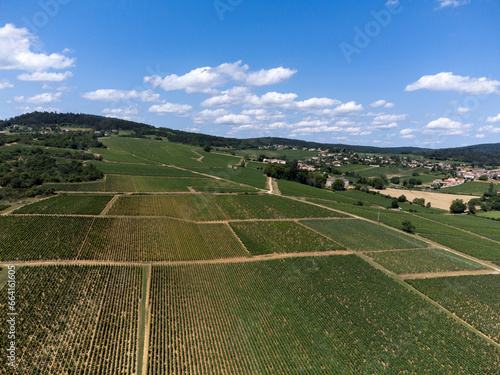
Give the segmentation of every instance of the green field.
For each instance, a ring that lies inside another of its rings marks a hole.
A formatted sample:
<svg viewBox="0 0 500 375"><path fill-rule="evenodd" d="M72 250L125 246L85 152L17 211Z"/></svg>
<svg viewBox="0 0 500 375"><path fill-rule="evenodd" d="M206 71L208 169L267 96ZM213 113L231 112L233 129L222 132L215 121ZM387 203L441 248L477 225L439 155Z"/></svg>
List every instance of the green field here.
<svg viewBox="0 0 500 375"><path fill-rule="evenodd" d="M500 275L480 275L478 276L463 276L448 278L437 278L414 280L408 280L407 282L464 320L490 337L498 343L500 343L500 299L499 295L500 285Z"/></svg>
<svg viewBox="0 0 500 375"><path fill-rule="evenodd" d="M483 269L486 267L444 250L436 249L417 249L415 250L392 251L382 252L376 252L368 253L369 256L385 268L397 274L425 273L430 272L473 270Z"/></svg>
<svg viewBox="0 0 500 375"><path fill-rule="evenodd" d="M212 152L208 153L199 148L191 146L163 141L159 141L150 139L137 139L125 137L115 137L111 138L105 138L101 141L115 153L111 156L104 154L103 157L107 160L122 162L135 162L160 165L165 164L170 164L185 167L227 167L232 164L238 164L242 158L239 157L219 154Z"/></svg>
<svg viewBox="0 0 500 375"><path fill-rule="evenodd" d="M199 176L189 171L171 167L154 165L129 164L123 163L113 163L96 161L92 161L89 163L94 165L105 174L133 175L150 176L179 177L197 177Z"/></svg>
<svg viewBox="0 0 500 375"><path fill-rule="evenodd" d="M362 220L354 219L346 220L305 220L300 222L311 228L329 237L350 249L358 251L401 249L412 248L422 248L427 246L424 242L400 232Z"/></svg>
<svg viewBox="0 0 500 375"><path fill-rule="evenodd" d="M478 216L493 219L500 219L500 211L489 211L487 212L478 212L477 215Z"/></svg>
<svg viewBox="0 0 500 375"><path fill-rule="evenodd" d="M268 221L264 222L232 222L230 225L252 255L258 255L272 253L283 253L308 252L341 250L345 248L333 241L326 238L295 222L285 221Z"/></svg>
<svg viewBox="0 0 500 375"><path fill-rule="evenodd" d="M242 168L240 167L236 169L226 168L190 168L193 170L203 173L215 176L232 181L256 187L262 189L266 189L266 183L267 179L265 175L260 171L254 169L248 168Z"/></svg>
<svg viewBox="0 0 500 375"><path fill-rule="evenodd" d="M97 181L93 182L71 183L55 183L43 184L48 188L53 188L57 191L61 191L68 192L72 191L77 192L105 192L105 179Z"/></svg>
<svg viewBox="0 0 500 375"><path fill-rule="evenodd" d="M0 246L0 260L35 260L58 259L76 259L80 248L91 226L93 219L84 217L60 217L59 216L35 216L31 217L21 216L0 216L0 239L2 246Z"/></svg>
<svg viewBox="0 0 500 375"><path fill-rule="evenodd" d="M197 174L196 177L168 177L144 176L106 175L105 191L110 192L189 192L190 188L200 192L255 192L256 189L239 185L234 183L222 180L218 180L213 178L203 178Z"/></svg>
<svg viewBox="0 0 500 375"><path fill-rule="evenodd" d="M13 212L19 214L68 214L91 215L98 215L106 206L108 202L112 199L113 195L99 195L81 194L75 195L61 194L54 197L42 200L22 207Z"/></svg>
<svg viewBox="0 0 500 375"><path fill-rule="evenodd" d="M470 182L466 182L460 185L455 186L446 188L439 189L435 192L440 192L450 194L455 194L476 195L481 196L488 191L490 184L489 182L472 181ZM496 190L500 189L500 184L496 184L495 187Z"/></svg>
<svg viewBox="0 0 500 375"><path fill-rule="evenodd" d="M2 211L10 207L10 205L8 204L0 204L0 211Z"/></svg>
<svg viewBox="0 0 500 375"><path fill-rule="evenodd" d="M492 374L497 372L500 361L500 351L492 346L431 304L355 256L329 256L231 264L185 265L174 267L153 266L151 288L151 306L152 312L149 367L150 374L195 373L266 374L373 374L386 373L437 374Z"/></svg>
<svg viewBox="0 0 500 375"><path fill-rule="evenodd" d="M109 211L109 215L159 216L175 217L188 220L202 221L248 219L273 219L327 217L342 217L343 215L329 210L304 203L276 196L266 195L249 195L181 195L159 196L121 196L113 205Z"/></svg>
<svg viewBox="0 0 500 375"><path fill-rule="evenodd" d="M358 201L350 197L345 196L341 193L336 193L329 190L316 188L308 185L302 184L295 182L283 180L278 180L278 184L281 194L287 196L292 196L314 198L329 200L337 202L354 203Z"/></svg>
<svg viewBox="0 0 500 375"><path fill-rule="evenodd" d="M82 247L79 259L115 261L175 261L215 259L237 257L248 257L247 253L226 224L196 224L162 218L98 218L94 222L87 238Z"/></svg>
<svg viewBox="0 0 500 375"><path fill-rule="evenodd" d="M421 214L421 216L446 224L471 232L475 233L493 240L500 241L500 222L476 216L477 215L429 215Z"/></svg>
<svg viewBox="0 0 500 375"><path fill-rule="evenodd" d="M99 266L46 266L44 267L25 267L16 269L16 353L16 369L11 369L3 358L0 374L131 374L136 372L138 306L141 296L139 287L140 275L140 267ZM4 317L8 317L7 291L5 287L0 290L0 312ZM9 325L5 323L0 326L0 346L5 349L9 347L8 332Z"/></svg>

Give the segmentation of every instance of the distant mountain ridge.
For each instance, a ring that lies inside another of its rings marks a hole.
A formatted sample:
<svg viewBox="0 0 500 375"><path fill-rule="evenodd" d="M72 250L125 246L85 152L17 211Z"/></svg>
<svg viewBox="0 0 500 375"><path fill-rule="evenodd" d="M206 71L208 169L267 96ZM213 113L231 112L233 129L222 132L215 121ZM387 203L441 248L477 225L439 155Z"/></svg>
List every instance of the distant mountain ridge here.
<svg viewBox="0 0 500 375"><path fill-rule="evenodd" d="M55 126L89 127L96 131L105 130L133 130L135 136L154 135L167 137L170 141L200 146L231 147L239 149L246 149L277 144L288 146L329 149L340 149L363 153L406 153L419 154L429 157L441 158L445 155L450 155L450 159L465 154L484 154L489 157L500 152L500 143L483 144L452 148L438 149L433 149L414 147L386 147L362 146L343 144L331 144L275 137L264 137L243 139L222 137L161 127L157 128L147 124L95 115L85 114L44 112L33 112L11 118L0 122L0 130L15 124L32 127L35 131L41 130L46 127Z"/></svg>

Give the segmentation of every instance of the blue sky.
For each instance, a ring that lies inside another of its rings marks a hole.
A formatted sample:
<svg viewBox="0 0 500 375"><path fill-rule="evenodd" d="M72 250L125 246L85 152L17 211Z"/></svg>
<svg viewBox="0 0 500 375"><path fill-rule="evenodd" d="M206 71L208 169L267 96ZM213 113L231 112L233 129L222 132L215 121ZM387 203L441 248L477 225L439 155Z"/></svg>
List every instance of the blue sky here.
<svg viewBox="0 0 500 375"><path fill-rule="evenodd" d="M0 5L0 119L35 110L86 113L129 119L154 125L238 138L276 136L325 142L388 146L414 146L438 148L500 141L500 3L495 0L350 0L287 1L253 0L147 0L105 1L51 0L29 1L3 1Z"/></svg>

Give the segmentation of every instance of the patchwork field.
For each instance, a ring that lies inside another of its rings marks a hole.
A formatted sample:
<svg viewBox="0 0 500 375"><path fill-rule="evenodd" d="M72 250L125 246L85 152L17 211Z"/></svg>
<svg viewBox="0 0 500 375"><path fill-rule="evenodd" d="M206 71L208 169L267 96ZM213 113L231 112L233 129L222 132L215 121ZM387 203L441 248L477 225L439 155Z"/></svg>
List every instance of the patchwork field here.
<svg viewBox="0 0 500 375"><path fill-rule="evenodd" d="M46 267L24 267L16 270L16 348L16 357L17 367L13 369L7 366L4 358L0 367L0 374L80 374L84 375L105 374L135 374L137 350L138 304L141 297L139 286L140 271L138 267L98 266L48 266ZM0 344L2 348L8 348L8 325L3 323L0 327ZM4 287L0 296L0 313L7 318L8 307L6 291Z"/></svg>
<svg viewBox="0 0 500 375"><path fill-rule="evenodd" d="M164 216L175 217L188 220L204 221L246 219L274 219L320 217L343 217L344 215L322 208L276 196L266 195L250 195L197 195L145 196L121 196L113 205L109 211L109 215L158 216Z"/></svg>
<svg viewBox="0 0 500 375"><path fill-rule="evenodd" d="M424 198L426 202L430 202L433 207L448 211L453 200L458 199L462 199L466 203L473 197L466 195L449 194L433 192L424 192L412 190L404 190L388 188L384 190L384 194L390 195L394 197L397 197L403 194L406 196L409 201L413 201L413 199L418 198Z"/></svg>
<svg viewBox="0 0 500 375"><path fill-rule="evenodd" d="M113 196L111 195L93 195L83 194L73 195L61 194L54 197L42 200L22 207L14 212L20 214L70 214L93 215L98 215L106 206Z"/></svg>
<svg viewBox="0 0 500 375"><path fill-rule="evenodd" d="M460 185L455 186L441 189L438 191L449 194L454 194L475 195L480 196L487 192L489 188L489 182L474 181L470 182L467 182ZM500 184L496 184L496 190L500 189Z"/></svg>
<svg viewBox="0 0 500 375"><path fill-rule="evenodd" d="M105 191L110 192L189 192L191 187L194 191L207 192L255 192L256 189L235 184L231 182L209 178L202 178L198 175L195 177L165 177L143 176L107 175L106 180Z"/></svg>
<svg viewBox="0 0 500 375"><path fill-rule="evenodd" d="M272 253L316 252L321 251L344 250L343 246L329 239L318 234L296 222L284 221L268 221L264 222L232 222L230 225L252 255L258 255Z"/></svg>
<svg viewBox="0 0 500 375"><path fill-rule="evenodd" d="M232 373L286 374L295 373L355 374L364 373L428 373L479 374L496 373L500 360L500 352L440 310L355 256L332 256L313 258L297 258L259 262L205 265L186 265L174 267L153 267L151 286L151 326L149 368L149 374L214 373Z"/></svg>
<svg viewBox="0 0 500 375"><path fill-rule="evenodd" d="M301 221L301 223L329 237L350 249L361 251L393 249L420 248L428 247L424 242L400 232L395 231L382 226L365 221L357 220L307 220Z"/></svg>
<svg viewBox="0 0 500 375"><path fill-rule="evenodd" d="M128 219L100 218L95 220L87 238L82 247L79 259L119 261L178 261L214 259L249 256L226 224L197 224L162 218L154 218L142 219L134 218Z"/></svg>
<svg viewBox="0 0 500 375"><path fill-rule="evenodd" d="M416 280L408 280L409 283L475 327L490 337L498 343L500 343L500 298L499 294L500 286L500 275L482 275L480 276L462 276L450 278L436 278Z"/></svg>
<svg viewBox="0 0 500 375"><path fill-rule="evenodd" d="M366 254L387 269L398 274L406 274L451 271L477 270L486 268L479 264L444 250L436 249L418 249L414 250L374 252Z"/></svg>

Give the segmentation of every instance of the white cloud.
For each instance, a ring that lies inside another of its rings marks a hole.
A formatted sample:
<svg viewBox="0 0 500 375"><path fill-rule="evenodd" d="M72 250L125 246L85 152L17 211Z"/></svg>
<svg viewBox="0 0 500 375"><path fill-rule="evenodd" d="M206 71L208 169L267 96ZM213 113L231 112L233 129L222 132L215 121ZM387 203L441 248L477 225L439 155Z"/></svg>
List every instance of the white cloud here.
<svg viewBox="0 0 500 375"><path fill-rule="evenodd" d="M405 128L400 131L400 137L403 138L407 139L411 139L416 137L417 136L413 134L411 134L418 131L418 129L410 128Z"/></svg>
<svg viewBox="0 0 500 375"><path fill-rule="evenodd" d="M373 127L376 129L389 129L397 127L399 125L395 122L393 122L392 123L381 125L377 125Z"/></svg>
<svg viewBox="0 0 500 375"><path fill-rule="evenodd" d="M486 95L496 93L500 93L500 81L494 80L489 80L485 77L477 78L472 78L468 76L464 77L458 75L454 75L450 72L442 72L435 75L427 75L422 77L417 81L408 85L405 89L405 91L413 91L421 89L424 89L436 91L456 91L460 93L466 93L474 95Z"/></svg>
<svg viewBox="0 0 500 375"><path fill-rule="evenodd" d="M374 118L372 122L372 125L381 125L405 120L407 117L406 113L401 115L379 115Z"/></svg>
<svg viewBox="0 0 500 375"><path fill-rule="evenodd" d="M15 86L13 85L7 80L0 80L0 90L3 89L7 89L12 88Z"/></svg>
<svg viewBox="0 0 500 375"><path fill-rule="evenodd" d="M228 114L216 119L214 122L215 124L230 125L234 125L247 124L252 122L252 121L251 117L246 115Z"/></svg>
<svg viewBox="0 0 500 375"><path fill-rule="evenodd" d="M167 103L162 103L164 104L153 105L149 108L149 112L155 113L161 115L169 113L172 113L181 115L186 113L193 109L194 108L190 105L183 104Z"/></svg>
<svg viewBox="0 0 500 375"><path fill-rule="evenodd" d="M244 83L251 86L261 86L275 84L287 80L298 71L281 67L268 70L263 69L257 72L253 72L248 74L244 79Z"/></svg>
<svg viewBox="0 0 500 375"><path fill-rule="evenodd" d="M433 133L438 133L442 135L462 135L466 133L472 126L472 124L464 124L460 122L452 120L448 118L439 118L439 119L432 121L426 125L423 129L424 133L428 134Z"/></svg>
<svg viewBox="0 0 500 375"><path fill-rule="evenodd" d="M298 109L305 110L315 109L329 107L342 104L339 100L327 98L320 98L315 97L302 101L296 102L296 104L295 104Z"/></svg>
<svg viewBox="0 0 500 375"><path fill-rule="evenodd" d="M249 110L244 110L240 113L243 115L253 116L254 117L256 121L273 121L283 119L286 117L282 112L268 112L267 110L263 109L253 109Z"/></svg>
<svg viewBox="0 0 500 375"><path fill-rule="evenodd" d="M500 133L500 127L495 127L491 125L487 126L485 126L478 129L479 132L494 133Z"/></svg>
<svg viewBox="0 0 500 375"><path fill-rule="evenodd" d="M362 105L361 104L357 105L355 101L351 101L347 103L341 104L332 110L331 113L333 115L346 115L362 111L364 109Z"/></svg>
<svg viewBox="0 0 500 375"><path fill-rule="evenodd" d="M23 96L19 96L14 98L15 101L20 102L30 103L37 104L44 104L56 102L59 102L62 96L61 92L53 94L54 93L43 93L32 97L26 98Z"/></svg>
<svg viewBox="0 0 500 375"><path fill-rule="evenodd" d="M476 133L475 138L484 138L485 136L485 134L477 134Z"/></svg>
<svg viewBox="0 0 500 375"><path fill-rule="evenodd" d="M257 107L264 107L279 108L290 109L295 107L295 102L293 101L297 98L297 94L293 93L286 93L286 94L275 92L269 92L259 97L255 95L250 96L245 99L245 103L250 106Z"/></svg>
<svg viewBox="0 0 500 375"><path fill-rule="evenodd" d="M387 109L390 109L395 107L395 104L393 103L388 102L385 100L378 100L368 105L373 108L383 107Z"/></svg>
<svg viewBox="0 0 500 375"><path fill-rule="evenodd" d="M230 112L224 109L219 109L213 110L207 109L200 112L193 113L192 116L193 121L198 124L201 124L209 122L213 122L214 120L227 114Z"/></svg>
<svg viewBox="0 0 500 375"><path fill-rule="evenodd" d="M237 86L221 92L214 96L203 101L200 105L204 107L228 107L234 105L240 104L245 101L245 97L251 96L249 87L246 87Z"/></svg>
<svg viewBox="0 0 500 375"><path fill-rule="evenodd" d="M0 70L15 70L38 71L44 71L48 69L64 69L73 66L75 59L63 55L58 53L53 53L49 55L44 53L35 53L31 51L32 45L38 43L38 39L25 28L17 28L12 24L7 24L0 29Z"/></svg>
<svg viewBox="0 0 500 375"><path fill-rule="evenodd" d="M168 75L163 78L158 75L144 77L144 81L150 84L154 87L160 87L166 91L180 90L184 90L188 93L204 93L214 95L218 94L216 88L232 81L241 84L253 86L261 86L279 83L288 79L298 71L281 67L268 70L263 69L257 72L248 72L249 68L248 65L242 65L241 60L234 63L225 63L215 67L203 67L195 69L181 76L174 74Z"/></svg>
<svg viewBox="0 0 500 375"><path fill-rule="evenodd" d="M137 118L136 116L139 112L137 108L133 107L127 107L125 108L106 108L102 110L102 113L104 113L106 117L113 118L117 118L127 120L136 120Z"/></svg>
<svg viewBox="0 0 500 375"><path fill-rule="evenodd" d="M144 102L157 102L160 96L152 90L141 91L131 90L131 91L111 89L102 89L94 91L85 93L81 95L84 99L92 100L110 102L114 102L118 101L123 100L139 99Z"/></svg>
<svg viewBox="0 0 500 375"><path fill-rule="evenodd" d="M23 107L16 107L19 109L23 111L23 113L27 113L36 111L39 112L59 112L63 111L59 108L53 107L41 107L43 106L33 107L25 106Z"/></svg>
<svg viewBox="0 0 500 375"><path fill-rule="evenodd" d="M44 72L24 73L17 76L18 79L22 81L32 81L55 82L60 82L65 80L68 78L73 76L72 72L68 71L62 73Z"/></svg>
<svg viewBox="0 0 500 375"><path fill-rule="evenodd" d="M500 113L496 116L494 116L488 117L486 121L490 123L496 122L500 122Z"/></svg>
<svg viewBox="0 0 500 375"><path fill-rule="evenodd" d="M470 112L470 109L465 107L461 107L457 110L460 114L464 114Z"/></svg>
<svg viewBox="0 0 500 375"><path fill-rule="evenodd" d="M273 130L288 129L293 127L293 125L291 125L285 122L273 122L275 123L265 124L250 124L242 125L235 127L232 128L232 133L239 131L261 130ZM289 135L292 136L294 135Z"/></svg>
<svg viewBox="0 0 500 375"><path fill-rule="evenodd" d="M470 0L437 0L439 3L439 8L450 7L456 7L468 4L470 3Z"/></svg>

